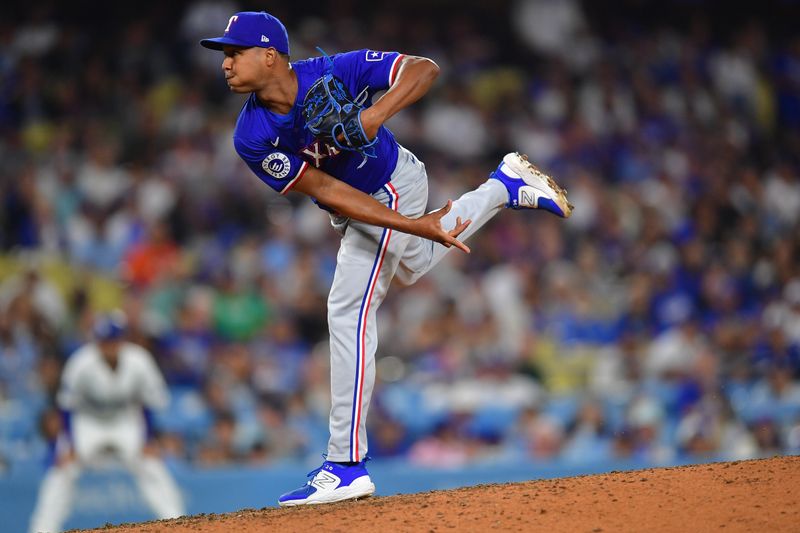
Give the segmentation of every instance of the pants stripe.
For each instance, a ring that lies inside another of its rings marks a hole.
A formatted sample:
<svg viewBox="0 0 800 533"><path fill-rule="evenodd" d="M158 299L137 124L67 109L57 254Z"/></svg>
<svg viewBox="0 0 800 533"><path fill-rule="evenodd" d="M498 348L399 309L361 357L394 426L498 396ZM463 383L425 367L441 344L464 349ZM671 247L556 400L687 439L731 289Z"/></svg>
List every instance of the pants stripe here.
<svg viewBox="0 0 800 533"><path fill-rule="evenodd" d="M356 356L357 354L353 407L351 418L350 445L350 461L355 462L360 462L359 449L359 430L360 426L365 366L365 339L369 309L374 291L391 237L392 229L384 229L379 244L377 253L362 301L357 327ZM383 188L389 197L388 207L396 211L398 207L399 194L391 183L387 183Z"/></svg>

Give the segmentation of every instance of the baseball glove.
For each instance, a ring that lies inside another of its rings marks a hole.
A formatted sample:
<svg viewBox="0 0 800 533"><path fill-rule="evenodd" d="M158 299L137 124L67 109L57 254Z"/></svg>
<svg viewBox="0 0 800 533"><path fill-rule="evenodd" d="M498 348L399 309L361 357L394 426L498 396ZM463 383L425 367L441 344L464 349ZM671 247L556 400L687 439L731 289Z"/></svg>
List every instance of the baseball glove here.
<svg viewBox="0 0 800 533"><path fill-rule="evenodd" d="M377 137L370 141L364 131L360 116L364 106L353 99L344 83L337 77L329 73L315 81L306 94L302 110L307 129L318 139L341 150L355 151L367 157L375 157L374 146L378 141Z"/></svg>

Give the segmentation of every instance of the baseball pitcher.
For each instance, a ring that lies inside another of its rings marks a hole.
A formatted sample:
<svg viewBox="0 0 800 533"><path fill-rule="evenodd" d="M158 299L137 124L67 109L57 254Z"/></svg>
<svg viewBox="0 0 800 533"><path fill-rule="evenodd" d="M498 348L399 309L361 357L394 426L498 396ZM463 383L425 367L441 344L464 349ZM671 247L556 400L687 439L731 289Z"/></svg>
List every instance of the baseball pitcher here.
<svg viewBox="0 0 800 533"><path fill-rule="evenodd" d="M140 346L123 341L124 315L116 313L100 317L93 326L95 340L80 348L70 357L65 366L57 399L60 408L64 411L66 422L65 434L56 443L55 464L48 470L42 483L30 526L30 532L58 532L70 511L75 484L83 468L101 466L109 462L120 463L131 472L146 502L158 518L170 518L184 515L181 493L165 466L147 447L149 410L164 408L168 404L169 396L163 378L150 353Z"/></svg>
<svg viewBox="0 0 800 533"><path fill-rule="evenodd" d="M304 194L330 213L334 228L342 235L335 275L328 301L332 391L329 444L326 459L301 488L280 496L279 505L286 506L331 502L368 496L376 490L364 465L368 449L365 425L374 381L377 340L376 313L394 276L409 285L430 270L452 246L469 253L463 241L504 207L544 209L564 218L572 213L564 190L517 153L508 153L483 185L427 215L428 186L425 165L399 144L383 123L400 111L426 94L440 71L430 59L393 52L361 50L291 62L287 31L279 20L264 12L240 12L231 17L222 37L201 40L201 46L225 52L221 67L231 91L249 95L238 117L233 140L237 153L263 182L283 195L293 190ZM384 94L373 102L376 93L385 90Z"/></svg>

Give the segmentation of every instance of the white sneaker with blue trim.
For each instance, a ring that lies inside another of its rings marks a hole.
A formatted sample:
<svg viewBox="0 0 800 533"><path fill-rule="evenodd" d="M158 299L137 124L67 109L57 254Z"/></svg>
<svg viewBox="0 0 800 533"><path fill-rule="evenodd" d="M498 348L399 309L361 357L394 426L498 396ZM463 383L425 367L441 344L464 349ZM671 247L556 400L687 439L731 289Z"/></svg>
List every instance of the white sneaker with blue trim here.
<svg viewBox="0 0 800 533"><path fill-rule="evenodd" d="M562 189L551 177L540 170L529 161L526 155L514 152L506 154L498 167L490 176L504 184L509 194L509 200L506 206L515 209L543 209L564 218L570 217L573 207L567 199L566 190Z"/></svg>

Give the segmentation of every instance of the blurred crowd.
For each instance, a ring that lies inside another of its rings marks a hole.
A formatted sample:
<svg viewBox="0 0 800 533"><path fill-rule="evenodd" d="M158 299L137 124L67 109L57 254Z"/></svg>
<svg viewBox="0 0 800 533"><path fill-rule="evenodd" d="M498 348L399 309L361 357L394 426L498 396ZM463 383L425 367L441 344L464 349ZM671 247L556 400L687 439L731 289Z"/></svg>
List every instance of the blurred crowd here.
<svg viewBox="0 0 800 533"><path fill-rule="evenodd" d="M173 460L208 466L314 458L327 447L329 376L325 303L339 246L325 213L303 198L279 198L253 176L232 150L231 133L243 97L229 95L220 71L221 55L198 47L197 39L220 34L232 12L263 8L283 19L289 31L293 59L360 48L384 49L431 57L443 70L432 92L388 124L401 142L427 163L433 207L479 184L509 149L523 152L567 186L576 213L566 222L543 213L504 212L471 240L472 255L455 253L413 287L393 289L379 311L378 379L369 416L371 457L404 457L415 464L457 467L481 460L597 462L618 458L660 463L678 459L746 458L800 452L800 34L767 18L728 15L724 24L705 11L713 2L676 2L671 22L646 2L582 3L575 0L528 0L466 4L445 1L402 11L380 2L306 3L302 6L203 0L136 5L98 19L84 4L40 3L0 19L0 454L0 470L47 456L47 440L59 430L52 402L64 360L88 338L92 318L98 310L121 306L129 316L130 338L152 350L173 392L171 407L157 418L161 447ZM775 19L791 20L797 4L777 2Z"/></svg>

